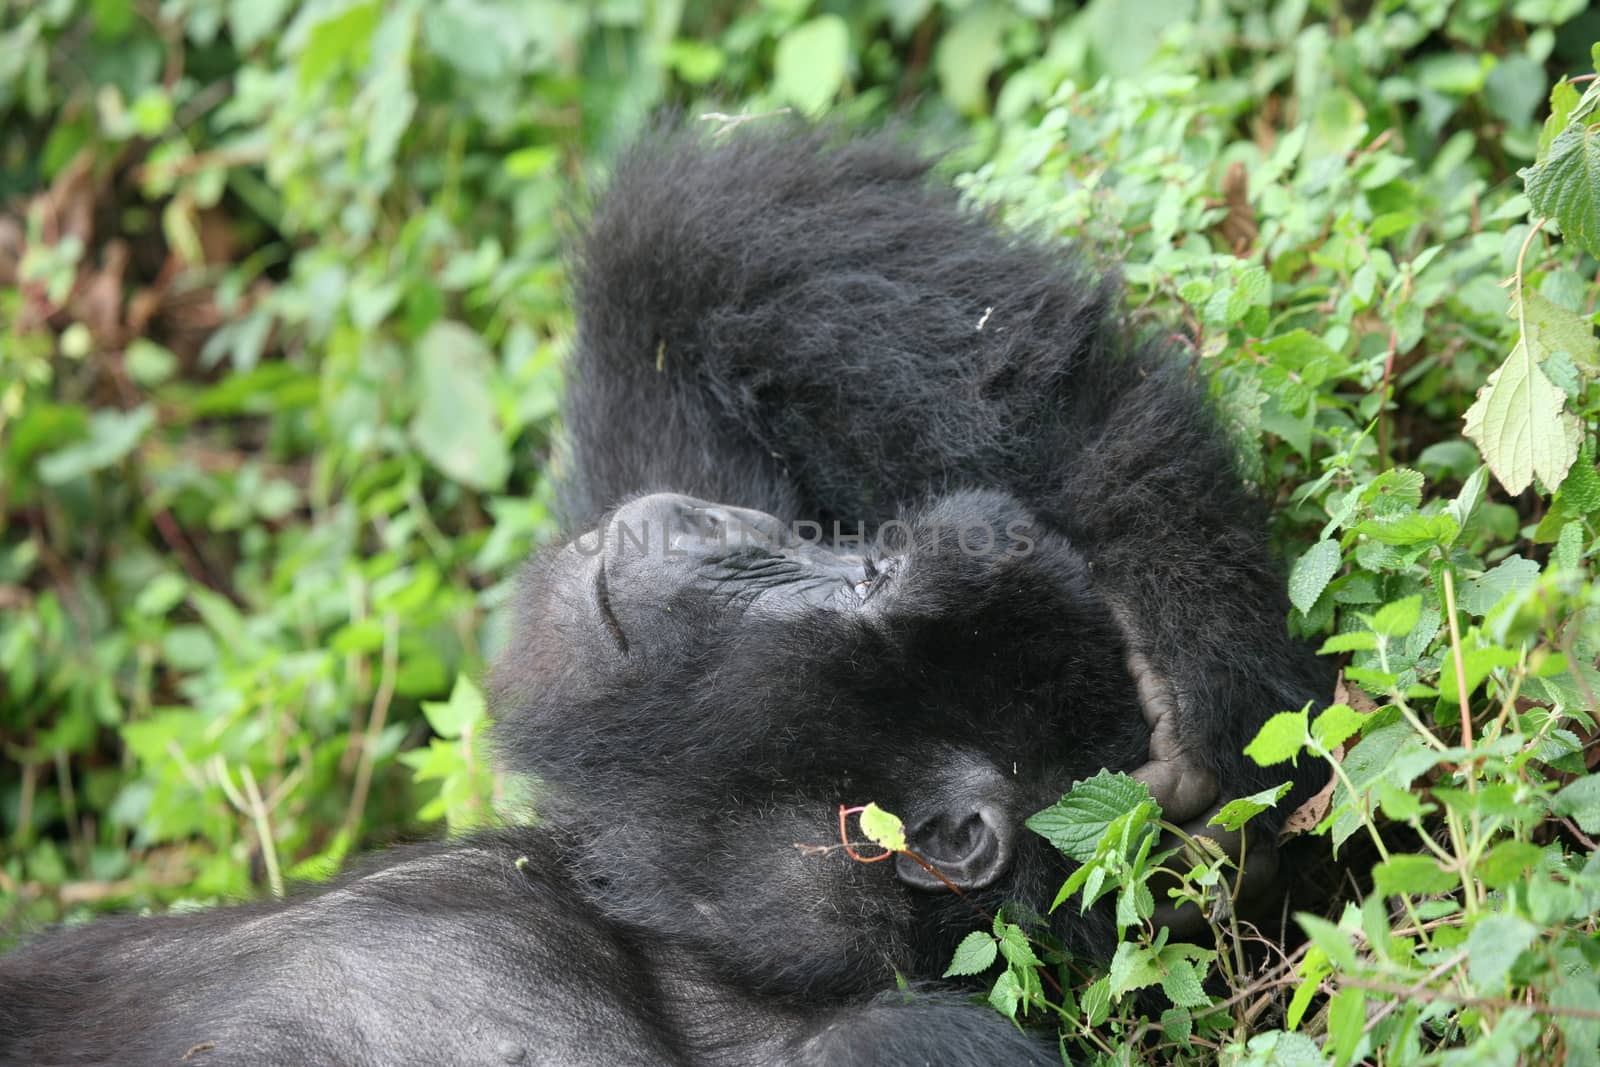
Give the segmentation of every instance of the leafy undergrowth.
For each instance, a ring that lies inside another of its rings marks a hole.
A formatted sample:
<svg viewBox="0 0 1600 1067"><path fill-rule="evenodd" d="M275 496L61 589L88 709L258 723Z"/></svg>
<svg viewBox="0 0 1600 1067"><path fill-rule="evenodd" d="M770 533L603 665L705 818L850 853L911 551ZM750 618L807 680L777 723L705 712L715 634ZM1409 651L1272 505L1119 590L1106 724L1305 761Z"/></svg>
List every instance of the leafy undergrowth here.
<svg viewBox="0 0 1600 1067"><path fill-rule="evenodd" d="M469 682L497 643L510 572L549 527L544 491L562 348L570 329L558 250L569 207L607 152L652 106L902 115L956 149L946 164L972 198L1028 233L1075 238L1125 276L1130 314L1187 342L1228 420L1246 474L1274 502L1296 629L1345 665L1346 685L1330 709L1283 709L1252 750L1265 762L1320 760L1334 775L1329 791L1288 820L1285 915L1247 920L1217 898L1233 878L1227 858L1162 859L1156 810L1130 781L1083 782L1044 825L1085 866L1059 907L1113 907L1124 935L1109 969L1061 958L1021 914L977 919L951 974L983 975L997 1009L1061 1033L1074 1056L1118 1063L1596 1063L1600 1037L1596 598L1600 122L1590 53L1600 22L1580 0L1468 0L1373 4L995 0L764 0L760 4L514 3L509 0L9 0L0 10L0 928L106 907L217 899L327 872L356 844L526 809L490 769L481 697ZM1161 866L1176 866L1210 918L1211 941L1170 943L1151 924Z"/></svg>

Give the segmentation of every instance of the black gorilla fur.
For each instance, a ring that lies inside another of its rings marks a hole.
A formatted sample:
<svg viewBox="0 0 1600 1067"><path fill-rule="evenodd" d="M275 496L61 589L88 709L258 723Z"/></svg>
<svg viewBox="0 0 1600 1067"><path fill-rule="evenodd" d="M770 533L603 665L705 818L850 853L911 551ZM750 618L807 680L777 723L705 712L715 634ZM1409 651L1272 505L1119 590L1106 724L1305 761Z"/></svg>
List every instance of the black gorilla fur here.
<svg viewBox="0 0 1600 1067"><path fill-rule="evenodd" d="M109 920L41 937L0 962L0 1062L978 1064L1056 1062L1056 1051L956 992L893 993L897 973L917 983L937 977L976 913L910 863L867 864L793 846L837 842L837 806L873 801L905 817L912 844L989 910L1010 899L1043 911L1070 867L1020 822L1100 767L1139 771L1178 817L1200 817L1211 802L1280 781L1239 754L1264 718L1325 692L1322 668L1284 632L1285 601L1249 500L1187 364L1122 325L1114 284L1094 279L1060 250L1005 236L961 208L920 157L883 136L834 144L826 134L789 127L649 137L620 163L576 264L579 331L566 407L568 529L594 532L540 554L523 588L521 626L492 679L504 758L543 782L542 824L397 853L297 900L162 918ZM1054 917L1054 931L1080 951L1106 951L1109 924L1068 907ZM801 542L781 530L796 521L875 533L892 521L885 546ZM728 533L759 535L757 547L728 548Z"/></svg>

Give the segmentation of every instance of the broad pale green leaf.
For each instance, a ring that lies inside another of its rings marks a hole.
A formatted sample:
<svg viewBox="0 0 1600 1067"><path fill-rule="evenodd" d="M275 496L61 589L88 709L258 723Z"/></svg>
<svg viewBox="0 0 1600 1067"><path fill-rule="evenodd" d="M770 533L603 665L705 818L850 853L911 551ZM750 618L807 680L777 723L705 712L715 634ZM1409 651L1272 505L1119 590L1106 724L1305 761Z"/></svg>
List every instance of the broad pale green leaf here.
<svg viewBox="0 0 1600 1067"><path fill-rule="evenodd" d="M39 460L38 471L40 478L47 483L58 484L83 475L107 468L119 462L132 452L154 421L154 409L147 405L124 413L112 408L101 408L90 415L87 439L46 455Z"/></svg>
<svg viewBox="0 0 1600 1067"><path fill-rule="evenodd" d="M1518 956L1531 945L1539 933L1539 928L1527 920L1508 914L1489 914L1480 919L1470 932L1466 941L1468 976L1474 988L1482 995L1491 995L1501 991L1506 976Z"/></svg>
<svg viewBox="0 0 1600 1067"><path fill-rule="evenodd" d="M1021 927L1010 923L1002 923L998 948L1010 966L1027 968L1038 967L1041 963Z"/></svg>
<svg viewBox="0 0 1600 1067"><path fill-rule="evenodd" d="M777 94L805 114L817 114L833 101L845 83L850 55L848 26L839 15L824 14L799 25L784 34L777 47L774 62L774 86Z"/></svg>
<svg viewBox="0 0 1600 1067"><path fill-rule="evenodd" d="M1101 837L1117 819L1134 811L1141 805L1153 802L1147 786L1124 774L1102 771L1093 777L1075 784L1056 804L1034 815L1025 822L1028 828L1046 838L1066 855L1080 862L1086 862L1094 858Z"/></svg>
<svg viewBox="0 0 1600 1067"><path fill-rule="evenodd" d="M903 823L900 818L884 810L874 803L868 803L859 814L859 820L862 831L868 839L888 851L895 852L905 851L907 847Z"/></svg>
<svg viewBox="0 0 1600 1067"><path fill-rule="evenodd" d="M490 491L502 488L510 469L510 457L500 429L490 389L492 359L481 339L464 325L447 321L434 324L420 340L417 352L420 372L419 405L409 431L423 454L446 475L474 489Z"/></svg>
<svg viewBox="0 0 1600 1067"><path fill-rule="evenodd" d="M1546 156L1521 172L1529 199L1538 214L1555 218L1564 236L1592 254L1600 255L1600 128L1579 121L1571 124L1554 138Z"/></svg>
<svg viewBox="0 0 1600 1067"><path fill-rule="evenodd" d="M1487 614L1504 595L1530 587L1539 579L1540 567L1536 562L1513 554L1487 572L1462 584L1458 597L1458 606L1471 614L1481 616Z"/></svg>
<svg viewBox="0 0 1600 1067"><path fill-rule="evenodd" d="M967 976L979 974L989 969L998 957L998 946L995 938L986 932L979 930L968 934L958 945L952 960L943 977Z"/></svg>
<svg viewBox="0 0 1600 1067"><path fill-rule="evenodd" d="M1268 719L1245 749L1244 753L1261 766L1269 766L1293 759L1303 749L1306 738L1308 716L1305 710L1279 712Z"/></svg>
<svg viewBox="0 0 1600 1067"><path fill-rule="evenodd" d="M1504 888L1520 880L1540 859L1543 850L1530 842L1515 840L1508 840L1495 845L1475 867L1473 873L1486 885L1494 889Z"/></svg>
<svg viewBox="0 0 1600 1067"><path fill-rule="evenodd" d="M1537 147L1538 156L1543 157L1555 139L1567 126L1579 102L1580 94L1572 84L1564 77L1552 87L1549 95L1550 113L1542 127Z"/></svg>
<svg viewBox="0 0 1600 1067"><path fill-rule="evenodd" d="M1520 341L1502 366L1492 373L1465 416L1463 434L1475 442L1497 479L1512 495L1526 490L1536 475L1546 487L1559 485L1577 456L1580 435L1575 417L1564 410L1565 396L1538 367L1538 353L1544 350L1537 325L1528 322L1528 335Z"/></svg>
<svg viewBox="0 0 1600 1067"><path fill-rule="evenodd" d="M1319 597L1339 569L1341 562L1341 553L1338 543L1332 540L1323 540L1312 546L1297 560L1291 572L1288 588L1291 603L1303 613L1309 613Z"/></svg>

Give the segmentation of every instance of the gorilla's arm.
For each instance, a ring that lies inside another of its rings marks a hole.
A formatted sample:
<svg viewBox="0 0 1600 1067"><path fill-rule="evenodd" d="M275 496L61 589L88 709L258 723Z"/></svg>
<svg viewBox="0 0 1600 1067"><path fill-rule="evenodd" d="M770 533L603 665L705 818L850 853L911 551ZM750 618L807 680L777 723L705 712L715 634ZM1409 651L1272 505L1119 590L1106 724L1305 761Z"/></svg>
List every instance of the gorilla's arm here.
<svg viewBox="0 0 1600 1067"><path fill-rule="evenodd" d="M351 878L286 904L251 905L162 917L108 919L42 936L0 960L0 1064L429 1064L655 1064L683 1062L659 1020L658 999L630 962L635 950L599 921L559 874L556 850L534 835L485 836L461 845L403 850Z"/></svg>

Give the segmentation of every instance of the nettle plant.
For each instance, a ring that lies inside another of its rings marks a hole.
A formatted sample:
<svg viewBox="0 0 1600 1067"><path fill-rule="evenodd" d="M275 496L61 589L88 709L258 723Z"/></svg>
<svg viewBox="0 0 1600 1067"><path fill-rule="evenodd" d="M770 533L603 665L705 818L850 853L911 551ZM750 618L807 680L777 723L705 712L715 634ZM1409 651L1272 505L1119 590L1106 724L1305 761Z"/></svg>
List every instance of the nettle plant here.
<svg viewBox="0 0 1600 1067"><path fill-rule="evenodd" d="M1466 131L1408 156L1390 131L1371 137L1361 97L1239 140L1234 85L1197 76L1193 56L1139 81L1063 86L1043 101L1037 120L1004 131L995 161L968 178L969 191L1029 227L1112 240L1135 304L1186 307L1185 332L1237 431L1243 465L1265 487L1279 486L1280 535L1292 545L1292 626L1347 662L1336 704L1278 714L1246 751L1265 767L1308 758L1328 763L1329 787L1289 818L1286 833L1324 836L1350 881L1321 914L1295 914L1299 943L1247 953L1244 944L1267 945L1229 906L1239 866L1203 842L1178 838L1141 784L1109 773L1081 783L1029 823L1080 865L1055 902L1084 909L1110 895L1121 942L1105 971L1068 959L1021 915L986 916L958 950L948 973L991 977L989 1002L1009 1016L1057 1023L1066 1049L1091 1062L1294 1064L1600 1063L1600 775L1594 774L1600 631L1594 570L1600 479L1594 462L1600 352L1593 332L1600 233L1600 90L1591 74L1556 84L1544 128L1528 131L1521 189L1483 176ZM1152 922L1159 894L1200 905L1215 943L1177 944ZM1235 829L1281 798L1274 790L1230 804L1214 822ZM1303 58L1315 26L1280 42Z"/></svg>

